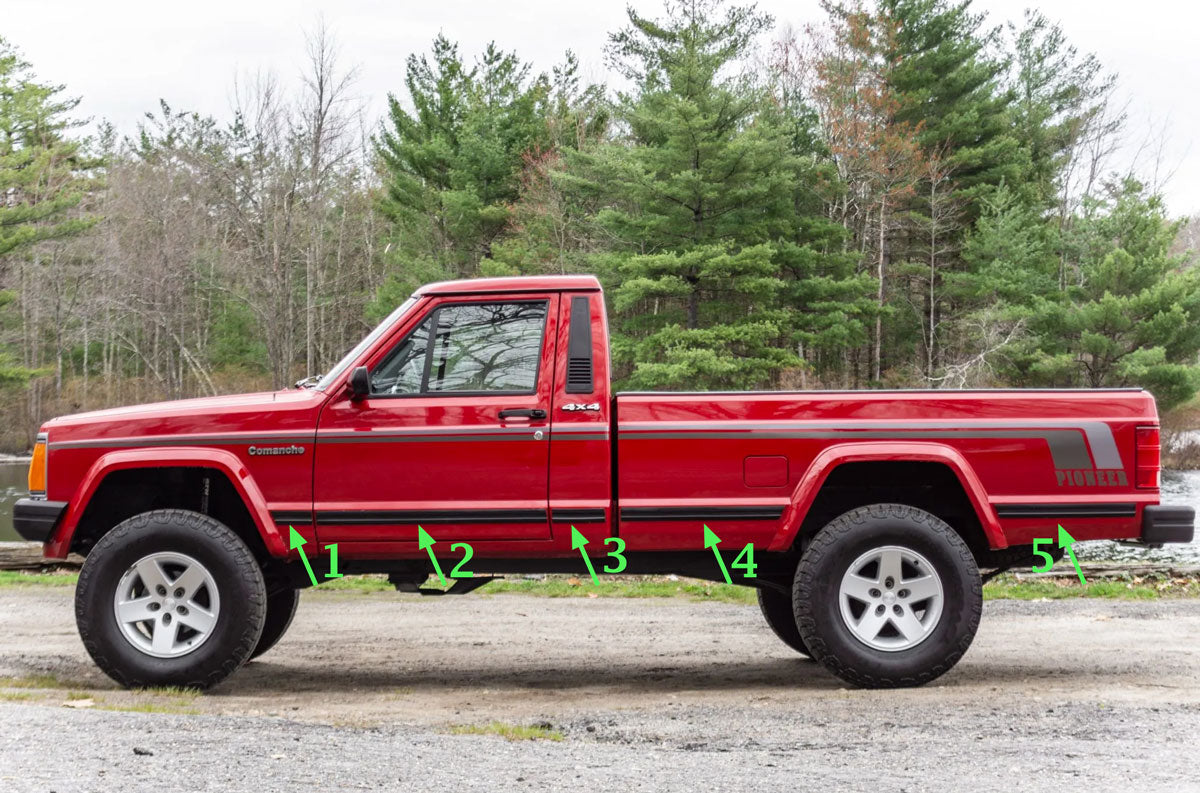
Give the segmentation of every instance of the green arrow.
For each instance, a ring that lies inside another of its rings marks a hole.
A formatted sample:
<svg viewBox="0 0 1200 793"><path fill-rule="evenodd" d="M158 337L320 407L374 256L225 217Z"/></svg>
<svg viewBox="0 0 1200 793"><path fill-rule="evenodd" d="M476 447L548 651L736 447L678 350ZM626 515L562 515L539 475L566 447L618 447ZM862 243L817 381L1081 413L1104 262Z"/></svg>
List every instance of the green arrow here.
<svg viewBox="0 0 1200 793"><path fill-rule="evenodd" d="M447 582L440 567L439 563L434 554L432 547L436 542L419 524L418 528L419 534L419 548L427 550L429 557L442 585L446 586Z"/></svg>
<svg viewBox="0 0 1200 793"><path fill-rule="evenodd" d="M580 532L572 524L572 550L579 550L590 574L593 581L594 585L598 586L598 578L596 572L587 552L585 547L589 542L584 535Z"/></svg>
<svg viewBox="0 0 1200 793"><path fill-rule="evenodd" d="M704 548L712 548L720 567L726 583L732 584L730 575L717 546L721 541L719 537L706 525L704 525Z"/></svg>
<svg viewBox="0 0 1200 793"><path fill-rule="evenodd" d="M298 550L301 559L313 586L317 586L318 582L304 550L302 546L307 542L299 532L289 525L290 533L290 550Z"/></svg>
<svg viewBox="0 0 1200 793"><path fill-rule="evenodd" d="M1058 527L1058 546L1065 549L1072 563L1082 585L1086 585L1085 579L1073 550L1073 543L1077 541L1059 524Z"/></svg>

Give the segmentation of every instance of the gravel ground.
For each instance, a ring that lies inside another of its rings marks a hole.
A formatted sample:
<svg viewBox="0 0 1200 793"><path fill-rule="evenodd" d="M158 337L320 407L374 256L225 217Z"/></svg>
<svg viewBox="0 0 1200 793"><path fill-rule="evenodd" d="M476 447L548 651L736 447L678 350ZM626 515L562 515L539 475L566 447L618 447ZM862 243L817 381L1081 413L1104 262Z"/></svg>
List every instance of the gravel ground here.
<svg viewBox="0 0 1200 793"><path fill-rule="evenodd" d="M1110 601L988 602L975 646L953 672L925 688L895 691L851 691L777 642L753 607L677 600L555 599L508 596L428 599L392 594L306 593L291 631L278 647L206 695L195 698L119 691L91 665L74 631L69 590L0 589L0 677L21 678L47 688L0 687L0 791L293 791L304 785L339 790L526 790L597 789L665 791L795 789L886 791L963 790L1200 791L1200 601L1116 602ZM451 726L493 722L545 724L562 733L564 741L509 742L499 737L450 734ZM177 712L129 713L129 707Z"/></svg>

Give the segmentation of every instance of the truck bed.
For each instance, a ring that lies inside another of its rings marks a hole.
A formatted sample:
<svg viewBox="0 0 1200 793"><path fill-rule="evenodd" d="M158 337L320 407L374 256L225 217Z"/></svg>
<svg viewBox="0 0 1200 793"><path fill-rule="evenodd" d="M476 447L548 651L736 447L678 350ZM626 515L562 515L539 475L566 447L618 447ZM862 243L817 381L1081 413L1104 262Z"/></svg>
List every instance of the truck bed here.
<svg viewBox="0 0 1200 793"><path fill-rule="evenodd" d="M850 391L744 393L621 393L616 396L617 468L621 534L633 549L648 550L673 545L683 534L694 534L701 519L734 543L753 542L768 550L782 550L834 464L895 460L924 461L951 469L975 508L992 547L1029 543L1061 522L1079 539L1138 537L1142 506L1158 503L1158 487L1135 487L1134 456L1136 427L1158 424L1154 399L1142 389L1100 390ZM897 469L860 467L865 476L877 470L894 477ZM862 483L886 487L887 480Z"/></svg>

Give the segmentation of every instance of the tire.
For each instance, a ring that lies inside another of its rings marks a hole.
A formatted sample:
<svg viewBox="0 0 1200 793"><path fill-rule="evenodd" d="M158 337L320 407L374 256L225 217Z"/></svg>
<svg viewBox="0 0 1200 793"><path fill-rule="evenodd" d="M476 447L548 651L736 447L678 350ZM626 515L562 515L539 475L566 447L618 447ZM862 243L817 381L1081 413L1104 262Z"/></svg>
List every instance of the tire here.
<svg viewBox="0 0 1200 793"><path fill-rule="evenodd" d="M261 635L256 646L250 656L250 660L257 658L273 647L284 635L292 622L299 603L299 590L290 587L268 593L266 603L266 613Z"/></svg>
<svg viewBox="0 0 1200 793"><path fill-rule="evenodd" d="M811 656L797 627L792 604L792 597L768 588L759 588L757 592L760 609L769 627L787 645L807 658Z"/></svg>
<svg viewBox="0 0 1200 793"><path fill-rule="evenodd" d="M174 686L204 689L221 682L248 659L260 640L268 604L261 569L247 545L230 528L203 514L182 510L157 510L134 516L111 529L93 548L80 571L75 600L76 622L85 647L100 669L123 687Z"/></svg>
<svg viewBox="0 0 1200 793"><path fill-rule="evenodd" d="M820 529L800 559L793 587L793 606L800 635L814 658L833 674L854 685L869 688L916 686L928 683L951 669L968 649L977 630L982 610L982 585L976 563L966 543L948 524L921 509L899 504L873 504L845 513Z"/></svg>

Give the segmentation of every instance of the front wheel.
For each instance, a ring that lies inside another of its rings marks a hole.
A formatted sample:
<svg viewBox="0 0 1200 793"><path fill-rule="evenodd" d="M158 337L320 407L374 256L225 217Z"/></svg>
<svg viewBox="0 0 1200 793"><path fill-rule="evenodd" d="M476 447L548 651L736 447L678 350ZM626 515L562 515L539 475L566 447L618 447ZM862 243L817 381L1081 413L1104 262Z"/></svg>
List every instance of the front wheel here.
<svg viewBox="0 0 1200 793"><path fill-rule="evenodd" d="M117 525L96 544L81 569L75 597L76 623L86 649L103 672L125 687L168 686L207 688L221 681L244 663L260 641L266 607L266 594L261 570L248 546L231 529L203 514L181 510L158 510L137 515Z"/></svg>
<svg viewBox="0 0 1200 793"><path fill-rule="evenodd" d="M793 602L799 631L814 658L843 680L862 687L877 688L923 685L945 673L961 658L973 640L982 610L981 580L972 553L959 535L942 520L917 508L898 504L874 504L845 513L820 529L800 559L793 587Z"/></svg>

